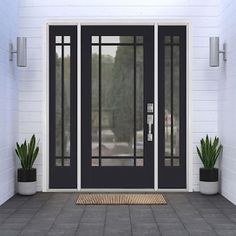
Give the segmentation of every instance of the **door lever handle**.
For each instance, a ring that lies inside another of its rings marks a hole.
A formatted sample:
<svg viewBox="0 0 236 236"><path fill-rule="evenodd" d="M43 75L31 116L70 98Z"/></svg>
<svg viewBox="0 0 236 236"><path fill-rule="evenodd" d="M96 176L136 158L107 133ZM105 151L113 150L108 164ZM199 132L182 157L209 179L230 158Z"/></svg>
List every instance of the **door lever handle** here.
<svg viewBox="0 0 236 236"><path fill-rule="evenodd" d="M152 129L153 121L153 115L152 114L148 114L147 117L148 131L147 137L147 141L152 141L153 139Z"/></svg>

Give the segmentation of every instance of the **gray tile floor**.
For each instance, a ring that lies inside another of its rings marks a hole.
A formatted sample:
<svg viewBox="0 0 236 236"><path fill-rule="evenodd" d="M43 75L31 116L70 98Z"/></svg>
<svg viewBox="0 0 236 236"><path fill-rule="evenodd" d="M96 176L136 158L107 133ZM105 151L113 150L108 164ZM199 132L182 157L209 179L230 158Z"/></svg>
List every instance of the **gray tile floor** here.
<svg viewBox="0 0 236 236"><path fill-rule="evenodd" d="M113 236L120 235L124 236L132 235L136 236L159 235L172 235L176 236L193 235L199 235L203 236L210 235L236 235L236 207L220 195L214 196L204 196L198 193L168 193L164 194L168 204L156 206L141 205L95 206L80 206L74 204L79 193L38 193L34 196L28 197L24 197L16 195L0 207L0 236L4 236L21 235L25 236L50 235L65 235L70 236L74 235L85 236L98 235Z"/></svg>

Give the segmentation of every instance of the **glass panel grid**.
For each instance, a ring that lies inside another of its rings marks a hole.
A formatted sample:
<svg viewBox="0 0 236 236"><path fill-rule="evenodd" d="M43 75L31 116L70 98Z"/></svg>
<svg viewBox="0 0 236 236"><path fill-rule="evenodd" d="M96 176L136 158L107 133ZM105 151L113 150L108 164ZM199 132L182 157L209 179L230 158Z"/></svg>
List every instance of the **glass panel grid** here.
<svg viewBox="0 0 236 236"><path fill-rule="evenodd" d="M98 156L100 166L104 161L100 158L104 157L135 156L135 149L139 157L143 157L143 105L143 46L127 45L119 45L119 43L130 43L134 42L143 43L143 36L92 36L91 40L92 42L92 113L92 142L91 146L92 152L92 156ZM134 86L138 93L137 100L134 100ZM104 45L101 43L117 43L117 45ZM138 165L141 166L145 163L140 158ZM96 166L92 160L91 165ZM99 43L96 47L93 43ZM133 127L137 121L137 127ZM137 108L135 115L134 108Z"/></svg>
<svg viewBox="0 0 236 236"><path fill-rule="evenodd" d="M133 65L134 61L134 50L132 46L102 46L101 49L101 118L101 156L118 156L125 155L129 156L134 154L131 143L133 138L134 110L133 104L134 104L133 96L134 90L134 85L133 81L134 75Z"/></svg>
<svg viewBox="0 0 236 236"><path fill-rule="evenodd" d="M179 144L180 136L179 132L180 126L179 120L180 118L180 61L180 46L176 44L179 43L179 36L165 36L165 80L165 155L164 166L180 166L179 151L180 142Z"/></svg>
<svg viewBox="0 0 236 236"><path fill-rule="evenodd" d="M92 84L91 83L92 90L92 94L91 103L92 103L91 110L92 108L91 115L91 126L92 132L91 137L92 147L92 156L99 156L99 47L97 46L92 46L92 50L91 67L92 68L91 75L92 76L91 80Z"/></svg>
<svg viewBox="0 0 236 236"><path fill-rule="evenodd" d="M70 69L71 63L70 59L71 55L71 46L67 44L65 46L64 43L70 43L70 36L56 36L56 40L55 51L56 56L55 60L56 68L55 102L56 112L55 117L56 115L55 131L56 155L56 159L55 166L70 166L70 155L71 144L70 140L71 136L70 123L71 125L70 116L70 92L71 84L70 86L71 80L70 82L71 73Z"/></svg>
<svg viewBox="0 0 236 236"><path fill-rule="evenodd" d="M62 83L61 79L62 73L62 46L56 46L56 59L55 57L56 65L56 77L55 81L56 91L56 102L55 106L56 112L56 119L55 135L56 141L55 139L56 147L56 156L62 156L62 149L61 151L62 143L62 128L61 124L62 120L62 109L61 105L62 101L62 93L61 95L62 87Z"/></svg>
<svg viewBox="0 0 236 236"><path fill-rule="evenodd" d="M143 46L137 46L136 49L136 77L135 75L136 83L136 112L135 116L136 120L136 134L135 132L136 138L136 156L141 158L144 154L144 129L143 125L144 121L143 117L144 115L143 98L144 100L143 93L143 86L144 80L143 82L144 72L144 61L143 59L144 55Z"/></svg>
<svg viewBox="0 0 236 236"><path fill-rule="evenodd" d="M64 46L64 156L70 156L70 113L70 46Z"/></svg>

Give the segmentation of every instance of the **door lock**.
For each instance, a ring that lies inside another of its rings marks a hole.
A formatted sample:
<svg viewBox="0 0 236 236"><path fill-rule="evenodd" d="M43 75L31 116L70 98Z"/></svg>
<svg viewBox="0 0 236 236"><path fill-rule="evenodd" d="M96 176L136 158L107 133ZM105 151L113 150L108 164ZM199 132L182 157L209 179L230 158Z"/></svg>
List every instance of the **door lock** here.
<svg viewBox="0 0 236 236"><path fill-rule="evenodd" d="M153 121L153 115L152 114L148 114L147 117L148 131L147 141L152 141L153 139L152 129Z"/></svg>
<svg viewBox="0 0 236 236"><path fill-rule="evenodd" d="M153 103L147 103L147 112L149 113L153 113L154 111Z"/></svg>

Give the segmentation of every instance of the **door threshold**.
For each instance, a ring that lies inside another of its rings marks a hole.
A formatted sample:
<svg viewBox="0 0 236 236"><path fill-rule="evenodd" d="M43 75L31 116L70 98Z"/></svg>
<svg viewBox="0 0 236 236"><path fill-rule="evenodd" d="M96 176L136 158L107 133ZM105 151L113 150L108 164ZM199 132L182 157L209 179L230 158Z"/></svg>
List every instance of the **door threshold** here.
<svg viewBox="0 0 236 236"><path fill-rule="evenodd" d="M113 189L112 188L106 189L99 189L101 188L95 189L97 188L93 189L89 189L91 188L87 189L85 188L78 191L83 192L157 192L153 189L117 189L119 188Z"/></svg>
<svg viewBox="0 0 236 236"><path fill-rule="evenodd" d="M149 192L159 192L164 193L173 192L192 192L187 189L156 189L158 190L150 189L85 189L87 188L79 189L65 189L61 188L63 189L48 189L45 191L42 192L75 192L73 193L80 192L115 192L144 192L142 193Z"/></svg>
<svg viewBox="0 0 236 236"><path fill-rule="evenodd" d="M186 189L156 189L158 190L152 189L109 189L111 188L107 189L88 189L84 188L84 189L77 190L80 192L144 192L142 193L149 192L163 192L161 193L166 192L188 192L188 190Z"/></svg>

